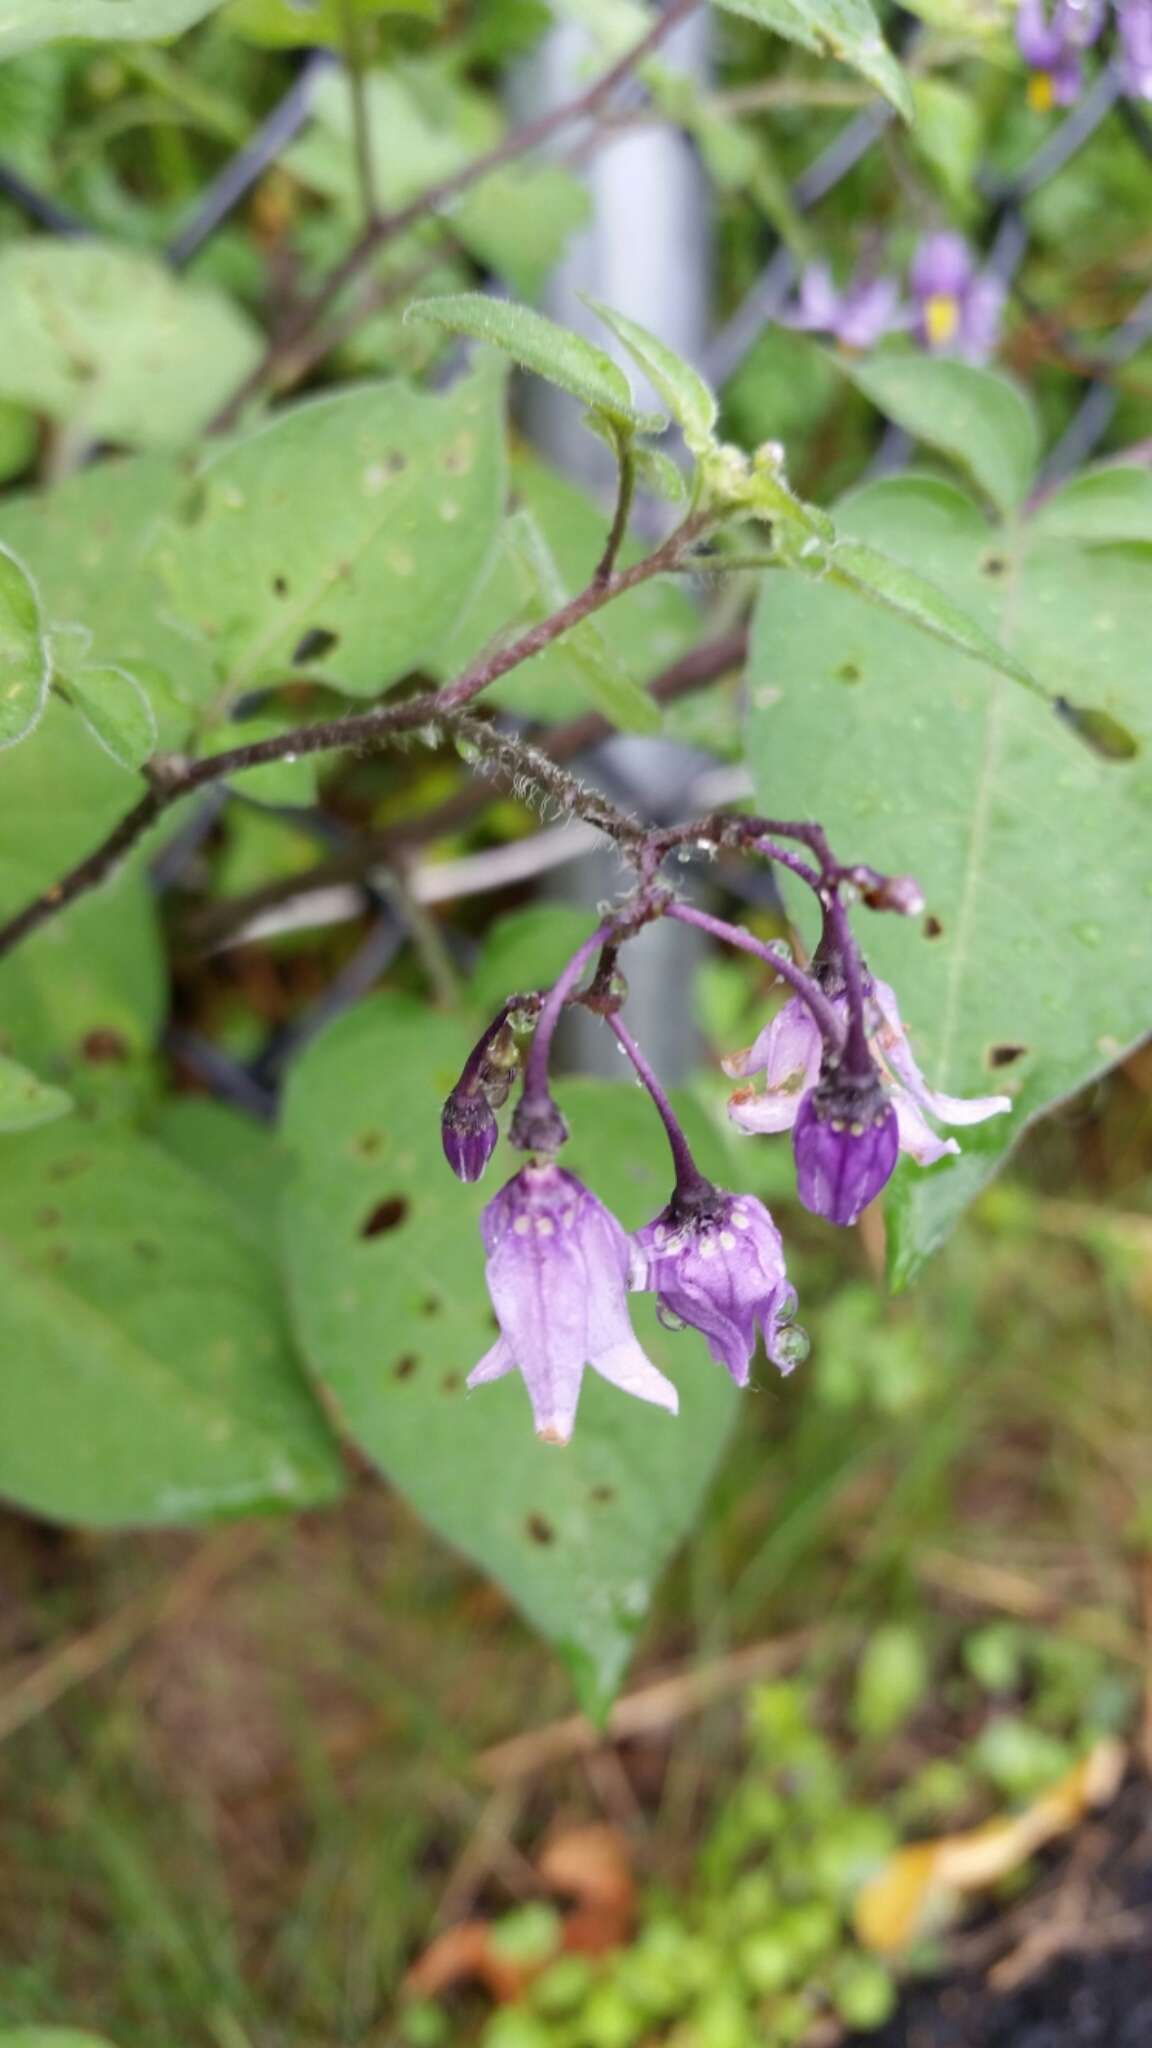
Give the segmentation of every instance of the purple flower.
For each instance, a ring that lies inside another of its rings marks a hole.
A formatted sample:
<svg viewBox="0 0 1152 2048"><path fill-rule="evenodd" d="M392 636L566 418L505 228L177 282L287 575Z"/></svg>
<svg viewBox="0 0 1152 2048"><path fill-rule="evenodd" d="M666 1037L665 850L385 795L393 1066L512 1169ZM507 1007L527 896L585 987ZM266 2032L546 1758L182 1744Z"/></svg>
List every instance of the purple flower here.
<svg viewBox="0 0 1152 2048"><path fill-rule="evenodd" d="M793 1323L797 1297L787 1283L781 1238L766 1207L755 1198L712 1188L697 1197L674 1196L666 1208L635 1236L648 1267L645 1286L656 1293L660 1312L704 1334L712 1354L739 1386L746 1386L758 1332L762 1328L769 1357L785 1374L806 1353L807 1341Z"/></svg>
<svg viewBox="0 0 1152 2048"><path fill-rule="evenodd" d="M899 1148L923 1166L960 1151L956 1139L941 1137L929 1121L958 1126L976 1123L1011 1109L1011 1098L1001 1095L963 1100L931 1089L915 1059L893 990L880 980L872 980L867 1001L869 1048L889 1086L898 1129ZM744 1078L763 1073L765 1086L759 1093L749 1086L736 1091L729 1103L729 1115L738 1128L748 1133L779 1132L797 1127L802 1106L819 1086L824 1043L811 1013L800 997L793 997L776 1013L750 1048L727 1059L723 1065L730 1076ZM834 1005L846 1019L847 1001L842 992L829 995Z"/></svg>
<svg viewBox="0 0 1152 2048"><path fill-rule="evenodd" d="M897 1112L879 1079L841 1077L831 1070L801 1100L792 1132L799 1198L809 1210L840 1226L854 1225L865 1207L881 1192L894 1171L900 1144Z"/></svg>
<svg viewBox="0 0 1152 2048"><path fill-rule="evenodd" d="M497 1120L487 1095L479 1085L469 1086L462 1082L447 1099L441 1115L441 1133L444 1156L457 1178L466 1183L476 1182L482 1177L499 1136Z"/></svg>
<svg viewBox="0 0 1152 2048"><path fill-rule="evenodd" d="M816 264L802 272L794 305L779 314L781 324L803 331L826 333L847 349L861 353L873 347L883 336L908 323L900 305L897 282L883 274L869 278L857 276L841 291L836 288L827 265Z"/></svg>
<svg viewBox="0 0 1152 2048"><path fill-rule="evenodd" d="M921 238L910 267L910 282L917 311L917 334L929 351L952 354L975 364L987 360L996 345L1002 320L1005 294L1002 285L990 275L979 273L971 247L961 235L944 229Z"/></svg>
<svg viewBox="0 0 1152 2048"><path fill-rule="evenodd" d="M488 1259L486 1279L502 1335L467 1378L469 1388L490 1382L518 1368L526 1384L539 1438L562 1445L570 1440L586 1365L626 1392L677 1413L677 1391L646 1357L631 1329L627 1303L628 1286L642 1283L636 1251L621 1225L573 1174L550 1163L524 1166L482 1211L481 1228Z"/></svg>
<svg viewBox="0 0 1152 2048"><path fill-rule="evenodd" d="M1029 99L1034 108L1045 112L1054 105L1070 105L1078 98L1082 82L1082 52L1099 37L1106 11L1106 0L1054 0L1050 7L1045 0L1019 0L1016 31L1018 50L1033 74L1029 87Z"/></svg>
<svg viewBox="0 0 1152 2048"><path fill-rule="evenodd" d="M1120 46L1118 67L1123 90L1131 96L1152 99L1152 0L1117 0L1118 29Z"/></svg>

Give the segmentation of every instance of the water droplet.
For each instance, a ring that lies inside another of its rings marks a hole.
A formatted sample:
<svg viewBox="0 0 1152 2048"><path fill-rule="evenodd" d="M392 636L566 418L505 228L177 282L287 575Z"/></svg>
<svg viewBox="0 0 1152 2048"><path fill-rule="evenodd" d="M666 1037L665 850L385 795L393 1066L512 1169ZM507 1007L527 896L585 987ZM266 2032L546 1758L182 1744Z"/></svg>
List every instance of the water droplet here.
<svg viewBox="0 0 1152 2048"><path fill-rule="evenodd" d="M769 942L768 951L776 957L786 961L791 961L793 957L793 949L787 941L782 939L777 939Z"/></svg>
<svg viewBox="0 0 1152 2048"><path fill-rule="evenodd" d="M785 1289L777 1311L777 1319L780 1324L789 1324L794 1322L799 1306L799 1299L795 1288L790 1286Z"/></svg>
<svg viewBox="0 0 1152 2048"><path fill-rule="evenodd" d="M658 1299L656 1307L657 1319L665 1329L674 1332L679 1332L688 1327L685 1321L674 1313L662 1300Z"/></svg>
<svg viewBox="0 0 1152 2048"><path fill-rule="evenodd" d="M792 1324L777 1332L772 1347L773 1362L784 1372L788 1372L807 1358L811 1347L807 1332L798 1324Z"/></svg>
<svg viewBox="0 0 1152 2048"><path fill-rule="evenodd" d="M681 864L687 864L691 858L691 849L685 845L676 849L676 859Z"/></svg>

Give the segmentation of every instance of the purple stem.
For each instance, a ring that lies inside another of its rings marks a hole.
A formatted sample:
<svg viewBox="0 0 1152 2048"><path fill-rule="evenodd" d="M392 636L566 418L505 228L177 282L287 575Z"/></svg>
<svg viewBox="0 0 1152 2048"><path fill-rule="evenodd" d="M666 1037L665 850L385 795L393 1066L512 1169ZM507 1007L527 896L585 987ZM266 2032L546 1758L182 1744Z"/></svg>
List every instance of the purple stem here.
<svg viewBox="0 0 1152 2048"><path fill-rule="evenodd" d="M835 961L843 975L848 1012L848 1027L844 1045L843 1072L855 1078L873 1077L875 1069L868 1043L865 1019L865 996L862 963L845 908L837 893L832 891L825 906L825 932L830 939Z"/></svg>
<svg viewBox="0 0 1152 2048"><path fill-rule="evenodd" d="M843 1026L835 1008L814 980L796 965L745 930L681 901L674 901L667 906L666 915L704 930L722 942L746 951L766 962L806 1002L828 1046L839 1052L844 1046Z"/></svg>
<svg viewBox="0 0 1152 2048"><path fill-rule="evenodd" d="M616 1013L606 1020L651 1098L665 1128L675 1167L677 1196L690 1197L711 1193L712 1185L697 1167L687 1140L668 1098L636 1041Z"/></svg>
<svg viewBox="0 0 1152 2048"><path fill-rule="evenodd" d="M605 922L577 949L544 999L524 1069L523 1102L549 1101L549 1062L552 1038L565 1003L578 981L588 960L603 945L618 935L615 922Z"/></svg>

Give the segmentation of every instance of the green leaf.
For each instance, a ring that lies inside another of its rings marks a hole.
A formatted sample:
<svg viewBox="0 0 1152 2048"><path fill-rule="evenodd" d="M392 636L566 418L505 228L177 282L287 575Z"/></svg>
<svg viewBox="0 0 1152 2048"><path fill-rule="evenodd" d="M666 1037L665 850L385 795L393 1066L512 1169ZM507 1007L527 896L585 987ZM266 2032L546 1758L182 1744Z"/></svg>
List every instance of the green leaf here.
<svg viewBox="0 0 1152 2048"><path fill-rule="evenodd" d="M0 7L0 60L42 44L68 38L124 42L134 39L148 40L175 36L213 10L220 0L2 0Z"/></svg>
<svg viewBox="0 0 1152 2048"><path fill-rule="evenodd" d="M29 1070L15 1061L0 1056L0 1132L13 1132L28 1129L63 1116L73 1108L72 1098L62 1090L44 1084Z"/></svg>
<svg viewBox="0 0 1152 2048"><path fill-rule="evenodd" d="M0 399L0 483L5 483L21 474L30 464L37 451L39 437L35 416L29 408Z"/></svg>
<svg viewBox="0 0 1152 2048"><path fill-rule="evenodd" d="M570 628L562 638L567 658L596 707L623 731L650 733L661 729L660 707L635 683L596 620L589 618ZM521 581L528 621L541 620L563 606L570 596L540 526L526 507L513 514L505 527L505 542Z"/></svg>
<svg viewBox="0 0 1152 2048"><path fill-rule="evenodd" d="M157 720L147 693L131 672L117 666L87 666L71 670L66 679L67 691L87 727L120 765L137 770L155 753L158 740Z"/></svg>
<svg viewBox="0 0 1152 2048"><path fill-rule="evenodd" d="M147 557L157 529L188 489L177 463L154 455L91 464L45 492L30 493L0 502L0 538L28 564L39 585L44 611L57 630L64 623L80 622L91 635L90 660L124 667L150 684L156 674L166 678L178 699L191 706L205 701L212 691L212 667L209 647L172 625L163 590ZM181 746L187 734L187 719L162 717L162 745Z"/></svg>
<svg viewBox="0 0 1152 2048"><path fill-rule="evenodd" d="M256 331L230 301L209 287L176 279L163 263L143 253L87 239L64 241L30 238L13 243L0 257L0 395L26 404L88 436L142 448L178 447L194 438L253 366L260 351Z"/></svg>
<svg viewBox="0 0 1152 2048"><path fill-rule="evenodd" d="M660 431L665 423L661 418L638 413L627 378L607 354L588 341L529 308L500 301L478 293L466 293L414 302L407 310L406 319L427 319L445 328L499 348L524 367L575 396L592 409L630 429L646 432Z"/></svg>
<svg viewBox="0 0 1152 2048"><path fill-rule="evenodd" d="M908 478L877 483L840 508L842 522L870 543L914 558L990 632L998 632L1055 694L1076 702L1091 697L1137 736L1142 750L1129 764L1102 760L1086 749L1043 702L830 585L773 577L764 582L750 666L749 754L761 807L821 817L844 856L919 878L927 899L926 926L859 913L858 926L872 968L894 985L929 1083L955 1094L1010 1093L1015 1113L957 1132L963 1152L926 1172L904 1163L890 1205L890 1245L894 1275L906 1280L995 1171L1024 1124L1112 1065L1148 1029L1146 951L1136 905L1148 899L1147 851L1152 813L1152 719L1144 677L1149 549L1085 544L1047 535L1038 523L998 531L969 500L942 484Z"/></svg>
<svg viewBox="0 0 1152 2048"><path fill-rule="evenodd" d="M0 1047L44 1071L50 1058L64 1074L83 1069L96 1046L104 1059L128 1060L151 1047L163 1017L166 995L153 896L140 854L105 884L50 921L0 962ZM98 843L139 797L140 782L97 748L70 707L50 698L38 730L20 746L0 754L0 919L23 907Z"/></svg>
<svg viewBox="0 0 1152 2048"><path fill-rule="evenodd" d="M536 1628L563 1652L587 1709L603 1708L628 1663L658 1575L692 1523L734 1417L734 1390L695 1334L662 1332L646 1297L636 1297L634 1319L640 1339L681 1388L680 1418L653 1413L588 1373L573 1443L563 1451L537 1443L519 1378L467 1394L463 1379L492 1340L477 1217L502 1177L495 1169L484 1189L460 1188L439 1156L438 1113L469 1049L469 1027L397 996L375 997L344 1017L305 1051L290 1080L284 1133L297 1165L286 1196L285 1257L304 1351L355 1439L443 1536L499 1579ZM652 1217L668 1197L666 1142L646 1102L628 1085L584 1083L564 1091L575 1139L565 1156L631 1229ZM686 1112L706 1170L715 1170L714 1142L689 1103Z"/></svg>
<svg viewBox="0 0 1152 2048"><path fill-rule="evenodd" d="M823 574L826 580L858 594L910 621L922 632L1003 673L1040 696L1046 694L1029 670L985 630L982 624L940 589L903 563L865 543L841 537L830 552ZM808 573L818 577L822 572L816 564Z"/></svg>
<svg viewBox="0 0 1152 2048"><path fill-rule="evenodd" d="M534 456L520 453L512 463L513 496L520 505L529 509L547 542L567 591L584 588L604 550L610 515L565 478ZM699 630L698 614L687 592L670 578L646 583L612 602L603 625L616 655L630 675L647 678L686 650ZM458 676L489 643L525 624L523 588L506 544L493 553L486 575L450 626L429 665L437 678ZM586 678L570 658L567 636L504 677L485 697L523 716L551 720L564 719L584 709L589 698ZM629 541L620 552L621 566L638 559L642 545Z"/></svg>
<svg viewBox="0 0 1152 2048"><path fill-rule="evenodd" d="M195 1521L211 1515L328 1500L340 1490L340 1461L325 1424L297 1373L286 1332L274 1265L238 1236L228 1207L159 1147L123 1132L68 1123L5 1141L6 1172L0 1179L0 1331L6 1356L34 1360L36 1370L6 1374L0 1394L0 1492L34 1513L93 1526Z"/></svg>
<svg viewBox="0 0 1152 2048"><path fill-rule="evenodd" d="M215 651L218 707L258 684L319 675L355 695L376 695L423 662L444 633L446 610L463 606L485 568L498 528L504 496L504 433L500 383L488 372L462 380L444 395L419 393L399 379L296 405L205 463L197 479L185 524L163 533L154 556L169 592L169 607Z"/></svg>
<svg viewBox="0 0 1152 2048"><path fill-rule="evenodd" d="M264 1251L275 1256L278 1246L278 1215L286 1164L284 1154L271 1130L209 1098L186 1096L167 1096L158 1105L148 1134L190 1171L196 1173L228 1205L233 1226L244 1239L254 1241Z"/></svg>
<svg viewBox="0 0 1152 2048"><path fill-rule="evenodd" d="M1075 539L1089 543L1152 542L1152 472L1135 466L1115 465L1081 473L1039 503L1033 514L1034 530L1048 536Z"/></svg>
<svg viewBox="0 0 1152 2048"><path fill-rule="evenodd" d="M983 146L984 126L981 109L974 94L939 78L923 77L912 80L914 120L910 138L919 156L934 171L946 195L961 212L970 212L979 197L975 179Z"/></svg>
<svg viewBox="0 0 1152 2048"><path fill-rule="evenodd" d="M469 1005L484 1019L494 1014L508 996L548 987L556 978L589 931L589 918L587 910L559 903L537 903L501 916L489 927L480 960L468 989Z"/></svg>
<svg viewBox="0 0 1152 2048"><path fill-rule="evenodd" d="M718 0L726 11L742 15L776 34L823 57L833 57L857 71L872 84L909 120L912 115L912 102L905 74L883 39L874 7L866 0Z"/></svg>
<svg viewBox="0 0 1152 2048"><path fill-rule="evenodd" d="M860 364L837 360L840 368L886 415L928 445L943 453L968 475L999 511L1008 512L1024 499L1032 483L1039 454L1039 429L1031 403L1024 391L1003 374L941 356L895 353L879 354Z"/></svg>
<svg viewBox="0 0 1152 2048"><path fill-rule="evenodd" d="M0 545L0 748L8 748L32 731L42 716L52 668L50 643L44 629L37 589L23 564L7 549Z"/></svg>
<svg viewBox="0 0 1152 2048"><path fill-rule="evenodd" d="M562 255L573 233L588 220L590 201L585 186L561 165L536 162L529 167L510 165L483 179L454 205L449 215L452 231L484 267L493 271L524 299L537 294Z"/></svg>
<svg viewBox="0 0 1152 2048"><path fill-rule="evenodd" d="M272 48L325 47L343 51L346 40L345 0L309 0L305 7L297 0L229 0L223 11L222 23L231 33L259 45ZM405 15L435 20L440 12L439 0L353 0L358 13L364 16Z"/></svg>
<svg viewBox="0 0 1152 2048"><path fill-rule="evenodd" d="M712 441L718 411L717 398L693 366L637 322L589 297L585 301L624 345L680 427L688 449L700 454Z"/></svg>

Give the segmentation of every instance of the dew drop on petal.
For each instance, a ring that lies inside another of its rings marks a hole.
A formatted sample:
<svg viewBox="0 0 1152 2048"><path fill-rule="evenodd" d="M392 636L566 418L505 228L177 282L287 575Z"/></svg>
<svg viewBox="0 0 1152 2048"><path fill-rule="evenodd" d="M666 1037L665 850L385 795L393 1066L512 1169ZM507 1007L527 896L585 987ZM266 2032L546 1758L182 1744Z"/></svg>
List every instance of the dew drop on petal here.
<svg viewBox="0 0 1152 2048"><path fill-rule="evenodd" d="M791 1324L777 1332L772 1345L772 1359L782 1371L789 1371L808 1357L811 1346L807 1332L798 1324Z"/></svg>
<svg viewBox="0 0 1152 2048"><path fill-rule="evenodd" d="M684 1320L669 1309L663 1300L658 1298L656 1306L657 1319L665 1329L674 1332L682 1331L689 1326Z"/></svg>

